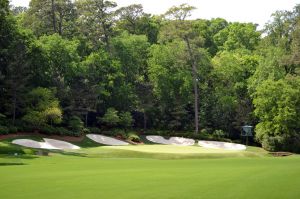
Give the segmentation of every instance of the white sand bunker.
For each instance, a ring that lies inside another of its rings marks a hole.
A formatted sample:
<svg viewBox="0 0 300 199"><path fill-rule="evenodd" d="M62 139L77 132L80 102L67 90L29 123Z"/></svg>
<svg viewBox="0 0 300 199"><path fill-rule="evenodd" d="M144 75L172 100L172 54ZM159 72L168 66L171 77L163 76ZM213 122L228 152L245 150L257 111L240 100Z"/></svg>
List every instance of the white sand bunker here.
<svg viewBox="0 0 300 199"><path fill-rule="evenodd" d="M31 148L48 149L57 149L61 150L70 149L77 149L81 148L77 146L70 143L58 140L48 139L44 138L45 142L40 142L28 139L17 139L12 142L14 144L15 144Z"/></svg>
<svg viewBox="0 0 300 199"><path fill-rule="evenodd" d="M226 142L210 141L199 141L198 144L203 147L208 148L218 149L233 150L245 150L246 148L246 146L245 145L232 143Z"/></svg>
<svg viewBox="0 0 300 199"><path fill-rule="evenodd" d="M190 146L195 144L195 140L187 138L179 137L171 137L169 140L170 143L174 145Z"/></svg>
<svg viewBox="0 0 300 199"><path fill-rule="evenodd" d="M171 144L168 142L170 141L166 139L161 136L146 136L146 139L152 142L160 144Z"/></svg>
<svg viewBox="0 0 300 199"><path fill-rule="evenodd" d="M95 134L87 134L86 136L92 140L98 143L106 145L118 146L119 145L129 145L129 143L113 138L107 136Z"/></svg>
<svg viewBox="0 0 300 199"><path fill-rule="evenodd" d="M61 149L79 149L81 148L75 145L64 141L63 141L52 139L44 138L45 142L46 143L56 148Z"/></svg>
<svg viewBox="0 0 300 199"><path fill-rule="evenodd" d="M28 139L16 139L15 141L14 139L12 143L15 144L31 148L48 149L59 149L45 142L40 142Z"/></svg>
<svg viewBox="0 0 300 199"><path fill-rule="evenodd" d="M190 146L195 144L195 140L187 138L179 137L171 137L170 139L166 139L161 136L146 136L146 140L147 139L152 142L161 144L174 145L186 146Z"/></svg>

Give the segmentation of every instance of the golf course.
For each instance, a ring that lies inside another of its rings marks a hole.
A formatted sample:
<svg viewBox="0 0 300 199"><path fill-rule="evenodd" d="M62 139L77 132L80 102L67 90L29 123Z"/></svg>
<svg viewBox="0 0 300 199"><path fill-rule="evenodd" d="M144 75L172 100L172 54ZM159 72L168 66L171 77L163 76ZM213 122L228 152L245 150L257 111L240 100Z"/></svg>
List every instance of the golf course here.
<svg viewBox="0 0 300 199"><path fill-rule="evenodd" d="M236 198L297 198L300 194L299 188L300 184L300 157L296 155L285 157L273 157L261 148L255 147L249 147L244 151L235 151L220 149L209 149L198 146L184 146L151 144L120 146L102 146L86 138L80 142L73 142L82 148L81 149L64 151L56 150L47 150L48 156L38 156L33 154L36 149L32 149L11 144L11 139L1 140L0 146L5 152L1 150L0 163L0 174L1 178L0 191L1 198L10 199L54 198L59 199L76 198L80 199L103 198ZM31 137L31 138L39 141L40 137Z"/></svg>
<svg viewBox="0 0 300 199"><path fill-rule="evenodd" d="M136 0L0 0L0 199L300 199L300 0L261 1L257 0L234 1L168 0L155 1Z"/></svg>

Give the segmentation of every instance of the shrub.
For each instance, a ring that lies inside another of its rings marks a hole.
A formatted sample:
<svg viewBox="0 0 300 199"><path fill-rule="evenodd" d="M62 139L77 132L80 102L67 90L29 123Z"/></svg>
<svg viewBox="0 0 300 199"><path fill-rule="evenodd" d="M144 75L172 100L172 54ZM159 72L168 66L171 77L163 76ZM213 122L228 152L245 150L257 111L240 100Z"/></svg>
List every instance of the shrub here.
<svg viewBox="0 0 300 199"><path fill-rule="evenodd" d="M121 126L125 128L125 130L130 127L131 127L133 122L134 122L134 119L133 119L131 114L128 112L122 112L120 115L120 120L119 122Z"/></svg>
<svg viewBox="0 0 300 199"><path fill-rule="evenodd" d="M63 127L58 127L56 128L57 132L58 133L63 136L71 136L72 134L72 132Z"/></svg>
<svg viewBox="0 0 300 199"><path fill-rule="evenodd" d="M6 116L4 114L0 113L0 125L1 125L5 124L6 120Z"/></svg>
<svg viewBox="0 0 300 199"><path fill-rule="evenodd" d="M22 125L20 128L19 126L20 130L20 131L25 132L32 132L36 129L32 126L30 125Z"/></svg>
<svg viewBox="0 0 300 199"><path fill-rule="evenodd" d="M280 151L282 149L283 139L282 137L278 136L267 136L265 135L261 142L262 144L262 146L265 150L274 152L275 151Z"/></svg>
<svg viewBox="0 0 300 199"><path fill-rule="evenodd" d="M100 121L101 121L109 126L114 127L112 126L116 126L119 123L120 119L118 115L118 111L116 109L112 108L108 108L105 114L101 119L100 117Z"/></svg>
<svg viewBox="0 0 300 199"><path fill-rule="evenodd" d="M140 142L141 140L139 136L135 133L133 132L131 132L127 134L127 139L134 142Z"/></svg>
<svg viewBox="0 0 300 199"><path fill-rule="evenodd" d="M298 134L291 136L285 138L284 141L282 148L283 151L288 151L298 153L300 153L300 135Z"/></svg>
<svg viewBox="0 0 300 199"><path fill-rule="evenodd" d="M112 131L112 135L115 137L123 139L126 139L127 137L127 136L124 130L120 129L113 129Z"/></svg>
<svg viewBox="0 0 300 199"><path fill-rule="evenodd" d="M225 134L223 130L215 130L212 135L214 137L212 138L221 139L225 137Z"/></svg>
<svg viewBox="0 0 300 199"><path fill-rule="evenodd" d="M9 128L5 126L0 126L0 135L4 135L9 134Z"/></svg>
<svg viewBox="0 0 300 199"><path fill-rule="evenodd" d="M18 132L18 128L14 126L10 126L9 129L9 133L17 133Z"/></svg>
<svg viewBox="0 0 300 199"><path fill-rule="evenodd" d="M90 133L90 129L88 128L83 128L82 132L85 134L89 134Z"/></svg>
<svg viewBox="0 0 300 199"><path fill-rule="evenodd" d="M40 128L40 130L41 132L47 134L52 135L53 134L57 134L58 132L56 128L51 126L46 125Z"/></svg>
<svg viewBox="0 0 300 199"><path fill-rule="evenodd" d="M95 127L90 127L88 128L90 132L90 133L99 134L101 133L101 130L99 128Z"/></svg>
<svg viewBox="0 0 300 199"><path fill-rule="evenodd" d="M27 99L26 104L27 110L26 108L26 113L22 119L23 120L27 123L37 128L43 127L43 126L48 124L49 121L52 126L53 122L57 124L61 122L62 112L60 107L59 106L59 102L57 98L55 96L55 92L49 89L45 88L38 87L29 92L26 99Z"/></svg>
<svg viewBox="0 0 300 199"><path fill-rule="evenodd" d="M83 130L84 126L83 122L82 121L79 117L75 116L72 116L70 119L68 124L70 129L74 132L74 134L78 135L78 134L80 135Z"/></svg>

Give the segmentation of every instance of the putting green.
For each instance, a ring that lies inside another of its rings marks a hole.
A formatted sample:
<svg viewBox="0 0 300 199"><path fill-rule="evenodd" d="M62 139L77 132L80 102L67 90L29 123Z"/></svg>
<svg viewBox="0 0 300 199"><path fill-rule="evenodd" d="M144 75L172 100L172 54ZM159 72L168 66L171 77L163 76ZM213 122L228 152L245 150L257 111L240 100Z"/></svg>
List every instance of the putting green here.
<svg viewBox="0 0 300 199"><path fill-rule="evenodd" d="M187 146L167 145L131 145L129 146L106 146L103 148L118 149L127 150L143 152L152 153L160 153L179 154L189 154L208 153L237 153L237 151L230 150L214 149L205 148L197 146Z"/></svg>

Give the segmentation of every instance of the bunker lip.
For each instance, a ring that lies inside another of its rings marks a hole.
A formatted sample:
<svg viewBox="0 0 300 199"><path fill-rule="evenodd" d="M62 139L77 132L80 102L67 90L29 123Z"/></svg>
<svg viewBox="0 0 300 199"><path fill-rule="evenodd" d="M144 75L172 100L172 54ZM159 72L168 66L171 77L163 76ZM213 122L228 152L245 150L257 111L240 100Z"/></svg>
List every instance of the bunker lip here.
<svg viewBox="0 0 300 199"><path fill-rule="evenodd" d="M232 143L226 142L212 141L208 141L200 140L199 142L198 140L198 145L203 147L206 148L218 149L233 150L245 150L246 148L246 146L245 145Z"/></svg>
<svg viewBox="0 0 300 199"><path fill-rule="evenodd" d="M129 145L129 143L123 141L110 137L102 135L96 134L87 134L86 136L90 139L96 142L101 144L114 146L125 145Z"/></svg>
<svg viewBox="0 0 300 199"><path fill-rule="evenodd" d="M56 148L61 149L79 149L81 148L77 146L68 142L63 141L54 139L44 138L43 139L45 142L46 143Z"/></svg>
<svg viewBox="0 0 300 199"><path fill-rule="evenodd" d="M195 144L195 140L187 138L181 137L171 137L168 139L166 139L161 136L149 135L151 136L146 136L146 139L152 142L160 144L172 145L185 146L190 146Z"/></svg>
<svg viewBox="0 0 300 199"><path fill-rule="evenodd" d="M13 144L17 144L18 145L27 147L31 148L42 149L54 149L58 150L71 149L77 149L81 148L77 146L70 143L58 140L48 139L44 138L45 142L40 142L29 139L16 139L12 141Z"/></svg>

